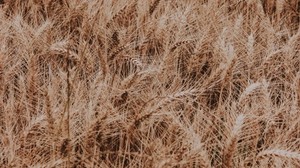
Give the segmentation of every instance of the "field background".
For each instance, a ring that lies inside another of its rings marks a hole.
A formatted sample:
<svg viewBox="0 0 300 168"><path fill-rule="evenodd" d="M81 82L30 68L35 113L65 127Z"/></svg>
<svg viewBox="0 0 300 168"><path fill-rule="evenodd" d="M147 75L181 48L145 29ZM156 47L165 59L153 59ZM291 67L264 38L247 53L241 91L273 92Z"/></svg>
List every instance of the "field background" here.
<svg viewBox="0 0 300 168"><path fill-rule="evenodd" d="M287 168L300 167L300 40L300 0L145 0L2 0L0 10L0 167L46 167L99 167L103 168L124 167L187 168L185 167L220 168L266 167Z"/></svg>

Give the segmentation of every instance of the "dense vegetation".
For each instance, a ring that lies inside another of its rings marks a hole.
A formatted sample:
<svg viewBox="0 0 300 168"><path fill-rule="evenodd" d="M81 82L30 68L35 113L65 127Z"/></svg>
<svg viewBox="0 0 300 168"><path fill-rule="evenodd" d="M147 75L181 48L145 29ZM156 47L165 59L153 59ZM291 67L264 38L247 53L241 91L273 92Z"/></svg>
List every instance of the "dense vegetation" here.
<svg viewBox="0 0 300 168"><path fill-rule="evenodd" d="M248 167L300 167L300 34L299 22L300 2L295 0L168 0L1 0L0 12L0 167L150 167L163 168L170 167L179 168L192 167L215 168Z"/></svg>

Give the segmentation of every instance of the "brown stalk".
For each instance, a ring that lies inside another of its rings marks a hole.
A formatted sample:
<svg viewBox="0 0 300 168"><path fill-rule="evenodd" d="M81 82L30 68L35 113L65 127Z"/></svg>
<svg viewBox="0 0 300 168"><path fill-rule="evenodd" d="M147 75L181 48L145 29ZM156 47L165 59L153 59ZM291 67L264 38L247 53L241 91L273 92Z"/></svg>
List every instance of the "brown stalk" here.
<svg viewBox="0 0 300 168"><path fill-rule="evenodd" d="M152 15L157 7L158 7L160 0L155 0L153 4L151 5L149 10L149 14Z"/></svg>

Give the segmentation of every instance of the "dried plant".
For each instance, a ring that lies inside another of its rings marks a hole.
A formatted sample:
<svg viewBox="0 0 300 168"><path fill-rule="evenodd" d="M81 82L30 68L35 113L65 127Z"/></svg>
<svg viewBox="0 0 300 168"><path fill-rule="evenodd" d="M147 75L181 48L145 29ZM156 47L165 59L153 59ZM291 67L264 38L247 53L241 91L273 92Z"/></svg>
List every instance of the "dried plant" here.
<svg viewBox="0 0 300 168"><path fill-rule="evenodd" d="M106 1L100 0L45 0L11 1L0 1L0 167L175 167L229 168L234 167L300 167L300 127L299 123L300 87L300 63L299 0L251 0L247 1L233 0L210 1L206 0L167 1L117 0Z"/></svg>

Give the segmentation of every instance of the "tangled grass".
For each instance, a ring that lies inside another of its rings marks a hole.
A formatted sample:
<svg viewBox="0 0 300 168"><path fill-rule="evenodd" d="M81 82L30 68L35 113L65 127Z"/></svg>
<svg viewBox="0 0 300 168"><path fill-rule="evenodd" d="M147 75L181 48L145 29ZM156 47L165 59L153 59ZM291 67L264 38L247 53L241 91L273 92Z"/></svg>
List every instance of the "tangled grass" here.
<svg viewBox="0 0 300 168"><path fill-rule="evenodd" d="M110 0L1 0L0 12L0 167L153 167L162 168L171 167L178 168L193 167L214 168L249 167L300 167L300 117L299 113L300 99L300 33L299 22L300 2L296 0L287 1L283 0L219 0L215 1L199 0L148 0Z"/></svg>

